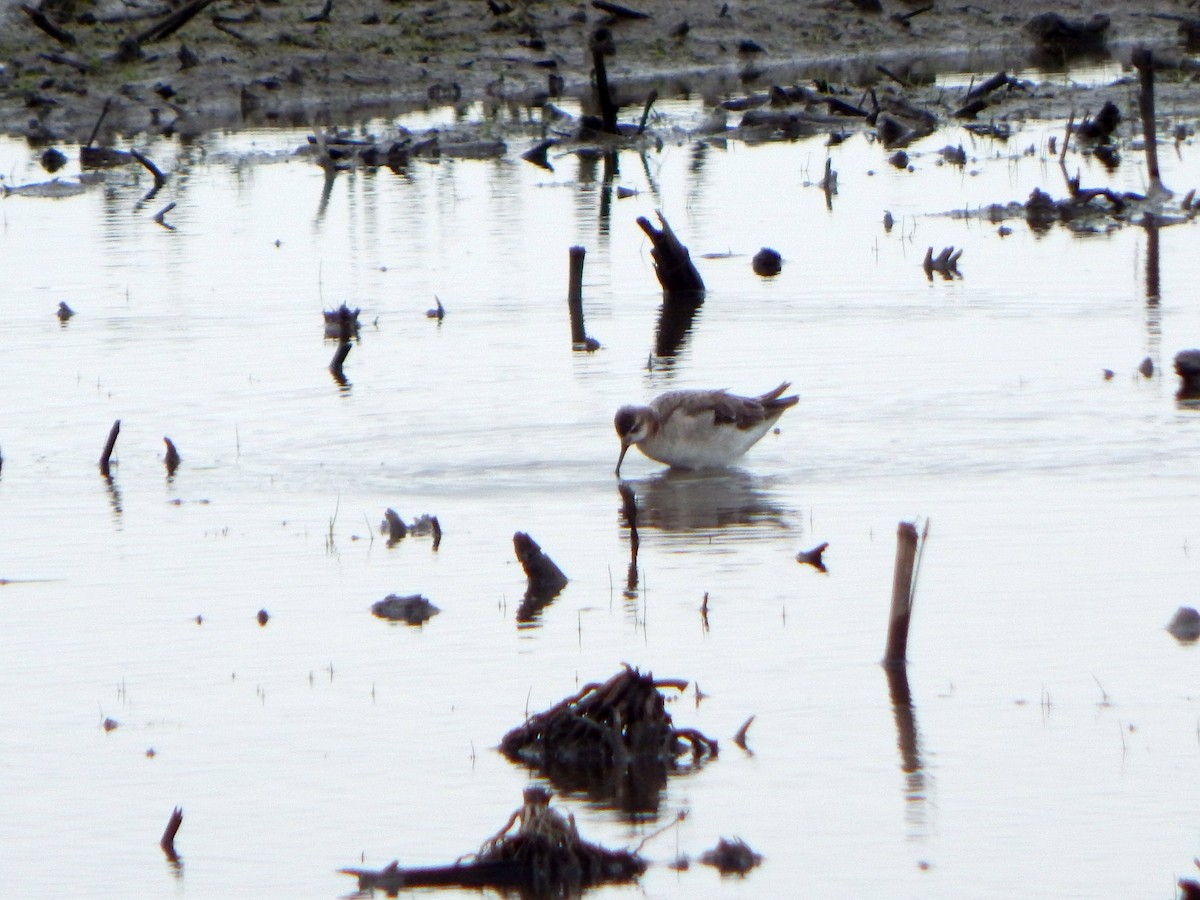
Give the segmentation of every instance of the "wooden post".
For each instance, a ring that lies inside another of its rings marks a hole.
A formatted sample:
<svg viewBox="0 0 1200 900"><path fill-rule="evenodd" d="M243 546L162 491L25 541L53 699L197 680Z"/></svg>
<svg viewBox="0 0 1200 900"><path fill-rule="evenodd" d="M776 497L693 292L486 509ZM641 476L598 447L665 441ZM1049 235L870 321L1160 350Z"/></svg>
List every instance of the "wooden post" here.
<svg viewBox="0 0 1200 900"><path fill-rule="evenodd" d="M569 256L570 266L568 302L571 327L571 339L573 345L580 345L586 343L586 337L582 301L582 275L586 249L581 246L571 246L569 250Z"/></svg>
<svg viewBox="0 0 1200 900"><path fill-rule="evenodd" d="M891 607L886 649L883 664L887 666L903 666L906 662L906 651L913 596L914 570L917 556L918 534L914 523L900 522L897 533L897 549L894 573Z"/></svg>

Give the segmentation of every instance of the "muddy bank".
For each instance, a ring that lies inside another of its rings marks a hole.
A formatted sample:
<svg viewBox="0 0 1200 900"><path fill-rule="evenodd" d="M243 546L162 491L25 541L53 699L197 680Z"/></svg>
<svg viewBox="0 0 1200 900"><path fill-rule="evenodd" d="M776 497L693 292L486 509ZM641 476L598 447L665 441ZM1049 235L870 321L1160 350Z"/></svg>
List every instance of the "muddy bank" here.
<svg viewBox="0 0 1200 900"><path fill-rule="evenodd" d="M1035 48L1026 24L1047 6L1025 0L983 0L965 6L884 1L877 12L867 0L814 4L677 0L628 7L648 13L647 19L614 16L595 5L513 0L335 0L331 1L225 0L204 5L169 34L160 25L166 16L190 4L149 0L41 0L42 27L15 2L6 2L0 14L0 130L42 141L86 141L107 98L113 98L99 142L124 134L199 133L214 128L273 125L346 124L374 115L393 115L424 106L488 99L517 104L535 103L548 95L586 95L592 67L589 39L597 27L610 27L617 51L608 61L609 76L618 94L633 104L654 84L668 94L717 94L816 77L854 85L882 79L876 64L918 82L938 70L986 70L1027 65ZM1105 44L1117 59L1127 58L1130 47L1144 42L1177 59L1185 53L1181 22L1195 14L1183 0L1165 0L1150 7L1114 2L1091 3L1074 1L1048 7L1072 20L1108 15ZM1172 111L1200 109L1188 77L1177 80Z"/></svg>

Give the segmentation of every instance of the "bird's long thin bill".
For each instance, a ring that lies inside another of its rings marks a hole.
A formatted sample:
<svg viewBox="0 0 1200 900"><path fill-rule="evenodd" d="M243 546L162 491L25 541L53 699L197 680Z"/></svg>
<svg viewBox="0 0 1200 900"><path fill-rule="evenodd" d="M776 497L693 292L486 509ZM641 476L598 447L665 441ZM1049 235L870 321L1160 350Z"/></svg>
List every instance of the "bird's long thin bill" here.
<svg viewBox="0 0 1200 900"><path fill-rule="evenodd" d="M623 444L615 471L615 473L619 478L620 470L624 457L629 449L630 444Z"/></svg>

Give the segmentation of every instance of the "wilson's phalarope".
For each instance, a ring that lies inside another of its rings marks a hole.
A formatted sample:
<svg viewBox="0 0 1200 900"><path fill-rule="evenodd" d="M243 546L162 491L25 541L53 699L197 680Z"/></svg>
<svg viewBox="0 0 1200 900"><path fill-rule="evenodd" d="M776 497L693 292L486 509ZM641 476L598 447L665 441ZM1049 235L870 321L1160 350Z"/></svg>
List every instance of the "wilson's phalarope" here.
<svg viewBox="0 0 1200 900"><path fill-rule="evenodd" d="M790 384L786 381L774 390L755 398L733 395L724 390L680 390L667 392L655 398L646 406L626 405L617 410L614 423L622 445L616 471L617 476L629 446L636 445L646 456L674 467L694 469L726 466L742 455L772 427L786 410L798 402L799 396L781 396Z"/></svg>

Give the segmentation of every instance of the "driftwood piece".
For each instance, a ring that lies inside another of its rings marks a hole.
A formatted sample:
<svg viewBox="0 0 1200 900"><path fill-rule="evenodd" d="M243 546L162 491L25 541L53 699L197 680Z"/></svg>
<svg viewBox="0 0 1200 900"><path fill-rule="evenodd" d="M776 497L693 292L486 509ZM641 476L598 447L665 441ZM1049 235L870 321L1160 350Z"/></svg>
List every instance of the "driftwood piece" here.
<svg viewBox="0 0 1200 900"><path fill-rule="evenodd" d="M54 22L38 9L27 4L21 4L20 8L30 19L34 26L65 46L77 46L77 40L73 34Z"/></svg>
<svg viewBox="0 0 1200 900"><path fill-rule="evenodd" d="M663 228L657 229L646 217L639 217L636 222L652 242L651 255L659 282L668 298L696 299L703 296L706 286L691 259L689 251L679 240L660 211L657 216Z"/></svg>
<svg viewBox="0 0 1200 900"><path fill-rule="evenodd" d="M828 548L828 542L824 542L813 548L805 551L800 551L796 557L796 561L801 564L808 564L824 574L828 571L823 561L823 552Z"/></svg>
<svg viewBox="0 0 1200 900"><path fill-rule="evenodd" d="M646 870L646 862L634 852L608 849L584 840L578 832L573 818L550 808L551 793L543 788L531 787L524 790L522 807L514 812L501 830L485 842L476 854L450 866L402 870L396 861L379 871L354 868L341 869L341 873L357 877L360 891L379 889L394 896L402 890L419 887L455 886L513 891L528 897L577 897L584 889L602 884L631 882Z"/></svg>
<svg viewBox="0 0 1200 900"><path fill-rule="evenodd" d="M183 813L182 808L176 807L170 817L168 823L160 841L160 846L167 858L173 863L177 863L180 858L174 846L174 841L183 819Z"/></svg>
<svg viewBox="0 0 1200 900"><path fill-rule="evenodd" d="M616 3L608 2L608 0L592 0L591 4L594 8L607 13L619 19L642 20L653 18L650 14L621 5Z"/></svg>
<svg viewBox="0 0 1200 900"><path fill-rule="evenodd" d="M196 15L211 4L215 0L193 0L168 15L152 26L134 37L134 41L139 45L163 40L173 34L184 26Z"/></svg>

